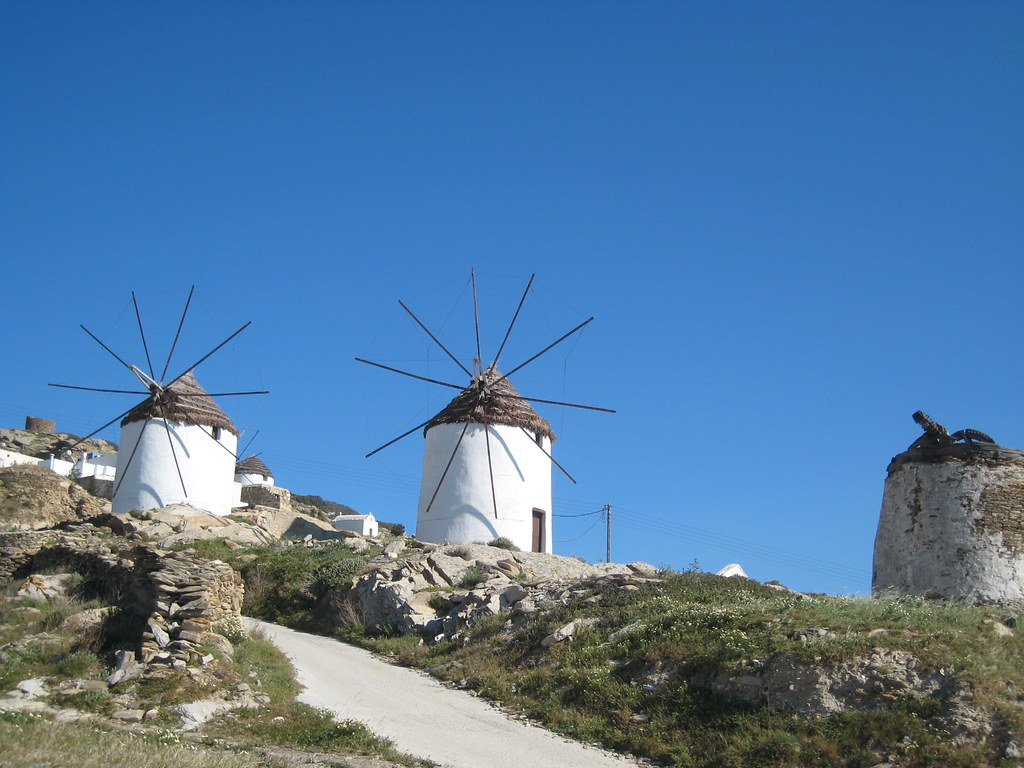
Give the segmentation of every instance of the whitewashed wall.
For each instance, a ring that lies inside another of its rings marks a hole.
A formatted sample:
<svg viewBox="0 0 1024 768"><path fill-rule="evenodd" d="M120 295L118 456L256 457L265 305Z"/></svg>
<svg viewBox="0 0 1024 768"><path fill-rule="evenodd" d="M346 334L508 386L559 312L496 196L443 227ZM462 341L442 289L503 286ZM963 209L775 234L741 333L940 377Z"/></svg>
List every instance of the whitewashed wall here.
<svg viewBox="0 0 1024 768"><path fill-rule="evenodd" d="M265 476L261 474L240 473L234 475L234 481L242 485L253 485L274 486L276 480L271 476Z"/></svg>
<svg viewBox="0 0 1024 768"><path fill-rule="evenodd" d="M4 449L0 449L0 468L24 464L30 464L39 465L43 463L43 460L16 452Z"/></svg>
<svg viewBox="0 0 1024 768"><path fill-rule="evenodd" d="M874 551L873 591L967 600L1024 603L1024 510L1020 507L1024 482L1024 465L943 460L932 462L909 462L894 468L886 482Z"/></svg>
<svg viewBox="0 0 1024 768"><path fill-rule="evenodd" d="M221 431L220 446L210 435L210 428L170 422L170 432L187 493L183 493L168 439L168 431L162 420L153 419L143 432L144 422L133 422L122 427L117 465L118 489L113 502L113 513L122 513L134 509L152 509L175 503L184 503L217 515L226 515L237 502L237 493L234 481L235 453L237 449L237 438L227 430ZM138 447L126 474L124 468L137 441Z"/></svg>
<svg viewBox="0 0 1024 768"><path fill-rule="evenodd" d="M484 426L471 423L428 514L427 507L463 430L464 424L441 424L430 428L426 435L416 534L420 540L437 543L461 543L486 542L500 536L507 537L521 549L528 551L532 548L533 508L545 511L544 551L551 553L551 461L538 447L533 438L518 428L502 425L489 426L491 457L497 505L497 520L492 499ZM550 441L541 437L542 448L550 453Z"/></svg>

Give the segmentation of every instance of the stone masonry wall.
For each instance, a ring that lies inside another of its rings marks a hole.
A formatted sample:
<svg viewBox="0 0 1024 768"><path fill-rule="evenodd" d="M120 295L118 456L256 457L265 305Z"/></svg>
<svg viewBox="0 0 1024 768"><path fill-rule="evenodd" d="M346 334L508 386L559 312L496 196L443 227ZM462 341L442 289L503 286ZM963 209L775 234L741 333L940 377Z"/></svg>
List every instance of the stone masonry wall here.
<svg viewBox="0 0 1024 768"><path fill-rule="evenodd" d="M945 458L940 460L893 462L886 482L874 553L873 592L892 590L898 593L981 602L1024 604L1024 460L993 461L982 458L971 460Z"/></svg>
<svg viewBox="0 0 1024 768"><path fill-rule="evenodd" d="M210 561L186 552L167 552L143 545L135 545L116 552L112 546L120 542L86 532L41 531L33 532L0 533L0 581L26 577L32 573L61 567L78 572L95 581L107 595L139 615L139 649L141 662L178 667L199 663L202 657L198 646L210 640L218 640L215 631L217 625L227 621L240 621L244 586L241 577L229 566L219 561Z"/></svg>

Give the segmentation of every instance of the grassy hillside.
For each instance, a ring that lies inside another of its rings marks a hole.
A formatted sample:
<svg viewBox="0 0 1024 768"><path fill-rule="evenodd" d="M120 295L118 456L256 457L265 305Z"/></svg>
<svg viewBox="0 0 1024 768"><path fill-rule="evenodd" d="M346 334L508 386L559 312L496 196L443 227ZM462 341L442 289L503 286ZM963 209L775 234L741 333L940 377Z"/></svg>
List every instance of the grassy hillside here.
<svg viewBox="0 0 1024 768"><path fill-rule="evenodd" d="M566 735L682 768L828 767L869 768L876 766L975 768L1020 765L1016 757L1024 727L1024 641L1014 629L1015 615L1005 609L900 598L871 600L799 595L748 581L690 571L630 589L583 582L563 601L552 601L527 618L505 612L474 622L457 641L426 644L418 637L375 636L358 625L333 633L431 672L457 686L471 688ZM289 618L308 627L317 625L312 612ZM568 626L568 640L553 639Z"/></svg>

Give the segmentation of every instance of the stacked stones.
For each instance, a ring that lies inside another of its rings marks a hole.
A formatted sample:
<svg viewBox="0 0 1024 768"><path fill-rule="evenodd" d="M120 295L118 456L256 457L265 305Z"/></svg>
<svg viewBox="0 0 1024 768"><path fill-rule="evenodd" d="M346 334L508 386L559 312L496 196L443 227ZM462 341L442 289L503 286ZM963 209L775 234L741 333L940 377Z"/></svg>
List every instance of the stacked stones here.
<svg viewBox="0 0 1024 768"><path fill-rule="evenodd" d="M204 642L224 646L225 639L213 631L218 624L240 620L243 589L241 577L229 566L219 561L208 561L184 552L173 552L157 558L156 567L147 574L156 591L155 608L150 614L141 644L141 660L146 663L164 664L179 667L202 662L203 656L197 647Z"/></svg>
<svg viewBox="0 0 1024 768"><path fill-rule="evenodd" d="M119 595L123 606L145 618L145 628L140 639L140 659L144 663L177 667L202 663L205 658L198 647L202 644L230 647L226 640L212 630L221 623L240 622L244 586L241 577L223 562L206 560L187 552L167 552L140 544L116 554L110 547L111 540L100 536L87 525L74 532L51 531L0 533L0 580L7 580L60 566L76 571L91 579L108 595Z"/></svg>

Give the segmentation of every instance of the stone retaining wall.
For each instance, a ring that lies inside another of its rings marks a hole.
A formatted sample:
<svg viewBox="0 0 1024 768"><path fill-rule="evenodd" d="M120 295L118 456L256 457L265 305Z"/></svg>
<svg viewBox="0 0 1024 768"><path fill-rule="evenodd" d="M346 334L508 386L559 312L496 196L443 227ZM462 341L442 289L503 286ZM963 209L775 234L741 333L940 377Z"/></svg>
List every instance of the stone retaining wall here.
<svg viewBox="0 0 1024 768"><path fill-rule="evenodd" d="M205 643L222 644L215 632L217 625L230 621L240 621L244 587L241 577L229 566L219 561L210 561L186 552L168 552L140 544L115 551L115 547L123 542L80 531L27 531L0 534L0 581L23 578L34 573L63 569L80 573L111 601L138 615L139 648L140 660L147 663L180 667L201 662L199 646Z"/></svg>

